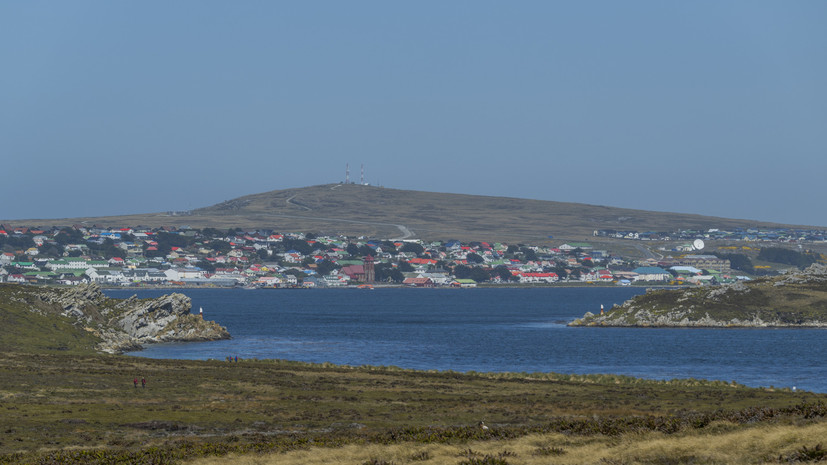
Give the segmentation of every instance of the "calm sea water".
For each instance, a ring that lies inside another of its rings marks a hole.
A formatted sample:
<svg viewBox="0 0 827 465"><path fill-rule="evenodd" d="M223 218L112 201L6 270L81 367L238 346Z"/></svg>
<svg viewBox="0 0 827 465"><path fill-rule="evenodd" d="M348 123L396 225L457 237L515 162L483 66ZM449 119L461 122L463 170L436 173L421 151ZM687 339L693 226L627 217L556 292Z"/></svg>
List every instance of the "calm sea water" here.
<svg viewBox="0 0 827 465"><path fill-rule="evenodd" d="M629 288L446 289L183 290L193 300L193 313L203 306L205 317L227 327L234 338L224 341L153 345L132 355L174 359L272 358L353 365L390 365L404 368L493 372L613 373L653 379L694 378L734 381L751 386L793 387L816 392L827 392L827 372L823 363L827 352L827 330L802 329L695 329L569 328L566 323L588 312L620 303L644 290ZM111 290L106 293L114 297L154 297L171 291L147 290Z"/></svg>

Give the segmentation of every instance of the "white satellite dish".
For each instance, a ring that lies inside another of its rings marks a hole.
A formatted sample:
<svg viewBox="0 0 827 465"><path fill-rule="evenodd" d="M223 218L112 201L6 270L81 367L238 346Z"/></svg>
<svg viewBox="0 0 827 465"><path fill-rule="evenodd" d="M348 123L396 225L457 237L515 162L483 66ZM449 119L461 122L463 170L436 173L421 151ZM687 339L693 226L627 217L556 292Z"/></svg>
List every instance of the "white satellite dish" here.
<svg viewBox="0 0 827 465"><path fill-rule="evenodd" d="M693 245L694 249L699 250L703 249L705 245L703 240L699 239L696 239L693 243Z"/></svg>

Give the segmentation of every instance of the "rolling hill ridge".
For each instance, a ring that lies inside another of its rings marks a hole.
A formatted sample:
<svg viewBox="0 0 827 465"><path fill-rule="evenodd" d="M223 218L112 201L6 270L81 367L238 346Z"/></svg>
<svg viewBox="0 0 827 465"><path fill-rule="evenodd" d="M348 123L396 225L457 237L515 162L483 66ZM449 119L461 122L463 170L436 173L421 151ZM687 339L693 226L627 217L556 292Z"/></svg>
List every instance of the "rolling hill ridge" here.
<svg viewBox="0 0 827 465"><path fill-rule="evenodd" d="M731 219L689 214L648 211L574 203L513 198L403 190L356 184L327 184L300 188L277 190L245 196L188 212L184 215L167 213L49 220L21 220L8 222L12 224L62 225L80 223L113 226L175 226L188 225L195 228L264 228L282 231L311 231L326 234L338 234L399 239L444 239L535 242L545 240L550 236L563 239L581 239L592 236L594 229L607 229L649 231L670 231L680 229L771 227L791 227L782 224L749 220Z"/></svg>

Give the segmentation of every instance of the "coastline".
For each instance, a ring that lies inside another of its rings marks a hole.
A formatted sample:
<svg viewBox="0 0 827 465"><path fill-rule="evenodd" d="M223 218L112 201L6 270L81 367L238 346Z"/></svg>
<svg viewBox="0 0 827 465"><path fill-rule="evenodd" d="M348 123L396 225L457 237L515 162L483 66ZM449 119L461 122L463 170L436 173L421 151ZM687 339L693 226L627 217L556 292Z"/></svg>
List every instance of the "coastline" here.
<svg viewBox="0 0 827 465"><path fill-rule="evenodd" d="M653 290L695 288L697 285L661 285L649 283L638 285L621 286L616 284L600 283L567 283L545 284L482 284L472 287L464 287L444 286L422 287L397 284L380 284L374 283L370 285L377 289L419 289L423 290L444 289L459 290L490 289L541 289L564 288L583 288L587 289L606 288L625 288ZM324 290L347 289L370 290L359 287L364 284L355 284L346 286L306 287L299 286L293 287L267 287L245 288L241 286L216 286L194 285L189 286L171 285L110 286L100 285L101 289L112 290L182 290L199 289L222 290L278 290ZM70 288L74 286L51 286L62 288Z"/></svg>

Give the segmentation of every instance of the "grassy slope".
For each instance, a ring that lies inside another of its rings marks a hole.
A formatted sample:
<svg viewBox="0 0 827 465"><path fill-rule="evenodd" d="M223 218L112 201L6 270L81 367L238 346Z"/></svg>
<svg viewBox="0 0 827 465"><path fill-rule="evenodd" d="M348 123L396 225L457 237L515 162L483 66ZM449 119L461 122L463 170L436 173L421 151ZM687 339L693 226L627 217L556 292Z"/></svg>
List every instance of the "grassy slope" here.
<svg viewBox="0 0 827 465"><path fill-rule="evenodd" d="M647 211L562 202L389 189L370 186L330 184L293 189L279 190L251 195L194 211L192 216L179 217L155 214L73 219L13 221L14 224L63 225L85 222L89 224L162 226L167 225L188 225L199 228L262 227L285 231L310 231L335 234L362 235L387 238L400 236L400 230L392 225L403 224L412 229L418 238L441 239L542 242L550 235L569 240L591 238L595 229L647 230L666 231L688 229L771 226L776 224L755 221L718 218L687 214Z"/></svg>
<svg viewBox="0 0 827 465"><path fill-rule="evenodd" d="M41 302L34 298L31 292L34 288L16 285L0 284L0 345L0 352L56 352L87 353L92 350L100 340L88 332L72 324L70 320L58 314L55 307ZM29 311L32 307L36 308L40 313Z"/></svg>

